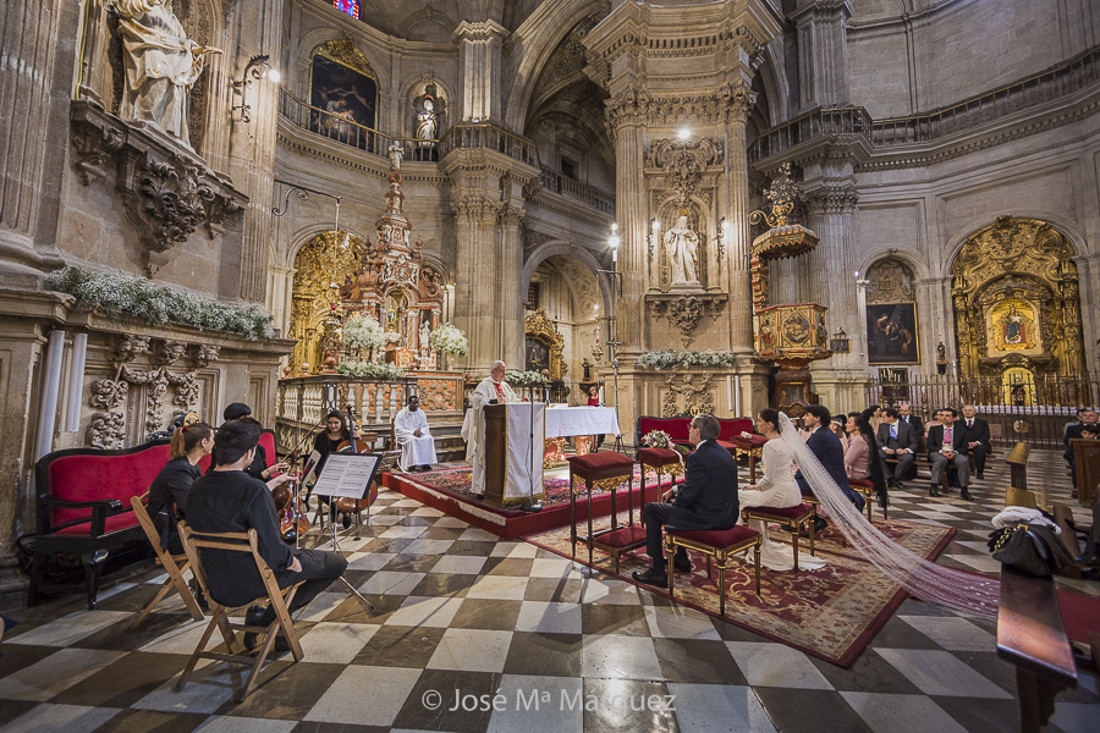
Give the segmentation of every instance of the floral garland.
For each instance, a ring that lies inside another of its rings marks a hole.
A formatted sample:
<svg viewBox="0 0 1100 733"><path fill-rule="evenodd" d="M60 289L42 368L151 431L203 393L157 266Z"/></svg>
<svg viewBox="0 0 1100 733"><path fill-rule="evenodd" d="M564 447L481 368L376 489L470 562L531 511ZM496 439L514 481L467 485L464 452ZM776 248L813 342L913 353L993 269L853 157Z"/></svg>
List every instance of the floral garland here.
<svg viewBox="0 0 1100 733"><path fill-rule="evenodd" d="M695 351L681 351L669 349L653 352L647 352L639 357L637 361L638 365L648 369L658 370L674 368L701 367L732 367L736 361L736 355L730 352L724 352L711 350Z"/></svg>
<svg viewBox="0 0 1100 733"><path fill-rule="evenodd" d="M444 323L434 330L429 337L429 348L433 351L440 351L451 355L464 356L468 354L469 345L466 334L451 323Z"/></svg>
<svg viewBox="0 0 1100 733"><path fill-rule="evenodd" d="M507 370L505 376L505 381L511 385L528 387L542 385L546 383L547 379L544 375L536 371Z"/></svg>
<svg viewBox="0 0 1100 733"><path fill-rule="evenodd" d="M144 278L128 275L119 271L98 273L73 266L68 266L50 274L47 281L52 288L75 297L78 306L90 310L102 307L108 318L113 319L116 314L125 314L156 324L176 323L208 330L240 334L250 340L274 338L273 318L257 305L242 306L221 303L211 297L175 291Z"/></svg>
<svg viewBox="0 0 1100 733"><path fill-rule="evenodd" d="M399 379L405 376L404 371L391 364L373 364L362 362L342 362L335 367L336 372L343 375L360 378L393 379Z"/></svg>
<svg viewBox="0 0 1100 733"><path fill-rule="evenodd" d="M354 349L379 349L387 343L386 335L377 319L368 314L354 313L348 317L343 327L343 334L342 339L345 346Z"/></svg>

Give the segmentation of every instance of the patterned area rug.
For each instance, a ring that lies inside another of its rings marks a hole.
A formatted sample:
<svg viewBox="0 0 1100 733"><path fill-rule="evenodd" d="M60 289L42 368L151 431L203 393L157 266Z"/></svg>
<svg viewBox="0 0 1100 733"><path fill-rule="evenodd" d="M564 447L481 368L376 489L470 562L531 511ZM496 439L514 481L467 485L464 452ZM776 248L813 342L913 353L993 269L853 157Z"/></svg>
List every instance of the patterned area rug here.
<svg viewBox="0 0 1100 733"><path fill-rule="evenodd" d="M732 559L726 574L727 594L726 615L720 617L716 568L708 579L704 557L690 551L693 573L676 573L675 597L676 601L841 666L851 665L906 596L903 590L859 556L855 549L842 547L840 533L832 527L816 536L816 554L829 563L817 571L777 572L761 567L761 595L756 595L751 552L744 561ZM891 520L886 522L879 520L874 524L894 541L927 559L933 559L944 549L956 531L950 528ZM623 555L619 573L614 573L610 556L595 548L591 567L632 583L631 572L649 567L649 559L643 548ZM572 557L569 526L525 537L527 541L567 557ZM773 541L789 542L789 534L774 526L770 530ZM576 560L587 564L587 546L578 542ZM610 526L610 516L596 522L597 530ZM800 540L800 556L809 552L808 540ZM668 591L640 585L656 594L668 597ZM619 525L626 524L625 515L619 514Z"/></svg>

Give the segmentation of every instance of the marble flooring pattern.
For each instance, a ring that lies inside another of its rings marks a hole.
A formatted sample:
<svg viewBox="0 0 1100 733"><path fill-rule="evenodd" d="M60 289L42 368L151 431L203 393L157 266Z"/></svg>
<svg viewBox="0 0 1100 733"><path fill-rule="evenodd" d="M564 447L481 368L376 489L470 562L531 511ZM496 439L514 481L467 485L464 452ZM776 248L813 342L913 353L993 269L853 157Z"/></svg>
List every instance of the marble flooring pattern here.
<svg viewBox="0 0 1100 733"><path fill-rule="evenodd" d="M296 619L306 658L295 665L286 654L266 667L257 690L240 705L231 698L243 675L219 663L203 664L179 694L171 689L202 629L178 604L164 606L133 633L126 628L161 580L153 570L107 588L95 611L86 611L78 594L10 613L19 622L0 643L0 731L362 731L407 730L501 732L651 730L718 731L1004 731L1018 729L1014 669L996 657L994 623L907 599L850 669L838 667L671 602L521 541L505 541L394 492L383 491L373 512L375 535L354 541L348 531L339 541L351 564L346 577L377 605L372 613L338 585L317 597ZM929 499L924 481L892 494L891 516L952 526L959 531L940 561L985 572L997 570L985 546L990 517L1002 506L1008 470L995 462L973 489L976 502L963 502L956 493ZM1100 731L1100 691L1095 677L1083 673L1077 689L1060 693L1049 731ZM1032 452L1031 481L1068 505L1068 478L1056 452ZM1065 585L1100 596L1100 582L1068 581Z"/></svg>

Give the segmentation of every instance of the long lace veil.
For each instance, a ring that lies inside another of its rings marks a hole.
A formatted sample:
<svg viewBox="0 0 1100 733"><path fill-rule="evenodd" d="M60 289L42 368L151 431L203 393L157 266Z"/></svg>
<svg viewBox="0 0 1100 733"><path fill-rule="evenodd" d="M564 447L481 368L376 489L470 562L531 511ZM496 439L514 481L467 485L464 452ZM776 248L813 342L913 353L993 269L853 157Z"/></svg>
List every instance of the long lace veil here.
<svg viewBox="0 0 1100 733"><path fill-rule="evenodd" d="M842 491L801 439L791 420L780 412L780 437L791 449L796 462L818 500L828 512L830 518L847 539L869 562L915 597L973 614L988 617L996 617L999 597L999 579L944 567L928 561L893 541L871 524Z"/></svg>

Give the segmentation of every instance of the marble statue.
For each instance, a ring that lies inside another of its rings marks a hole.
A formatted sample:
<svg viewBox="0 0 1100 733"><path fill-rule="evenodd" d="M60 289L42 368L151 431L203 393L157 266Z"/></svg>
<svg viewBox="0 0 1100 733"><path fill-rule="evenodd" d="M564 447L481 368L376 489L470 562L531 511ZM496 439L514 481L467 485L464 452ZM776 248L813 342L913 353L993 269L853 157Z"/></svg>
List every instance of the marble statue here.
<svg viewBox="0 0 1100 733"><path fill-rule="evenodd" d="M430 359L430 349L429 342L431 333L428 321L423 321L419 330L418 339L419 352L422 366L427 364Z"/></svg>
<svg viewBox="0 0 1100 733"><path fill-rule="evenodd" d="M400 171L402 159L404 155L403 145L396 143L390 145L388 150L391 163L392 170Z"/></svg>
<svg viewBox="0 0 1100 733"><path fill-rule="evenodd" d="M423 102L423 109L417 116L416 137L423 142L420 143L421 146L427 145L437 137L437 132L438 126L432 97L425 95Z"/></svg>
<svg viewBox="0 0 1100 733"><path fill-rule="evenodd" d="M120 16L119 29L124 48L125 86L119 114L125 120L149 123L190 147L188 121L188 98L192 87L203 71L205 54L222 53L217 48L203 46L188 38L180 22L170 9L168 0L119 0L117 5Z"/></svg>
<svg viewBox="0 0 1100 733"><path fill-rule="evenodd" d="M670 265L670 284L691 283L698 283L697 258L697 251L699 243L699 235L689 228L687 215L682 212L675 226L665 234L664 241L666 252Z"/></svg>

